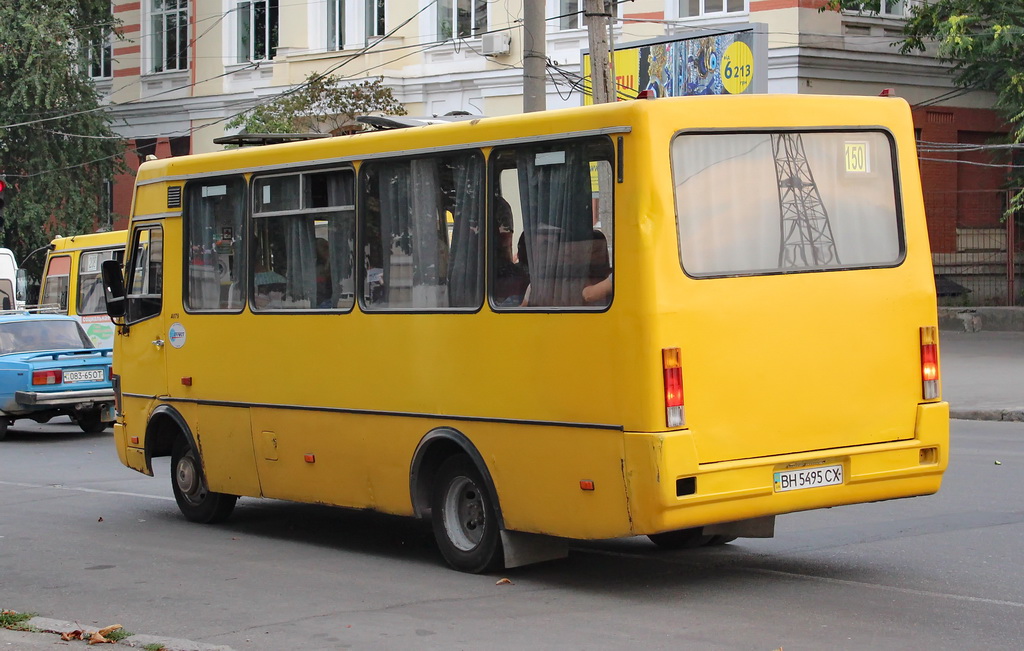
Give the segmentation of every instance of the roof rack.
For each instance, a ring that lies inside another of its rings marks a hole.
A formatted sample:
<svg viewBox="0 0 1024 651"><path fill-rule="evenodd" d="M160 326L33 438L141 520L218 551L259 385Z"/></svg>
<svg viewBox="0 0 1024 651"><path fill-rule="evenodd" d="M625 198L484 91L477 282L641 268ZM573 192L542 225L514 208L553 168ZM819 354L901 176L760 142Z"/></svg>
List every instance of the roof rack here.
<svg viewBox="0 0 1024 651"><path fill-rule="evenodd" d="M318 133L289 133L285 134L275 133L250 133L243 132L233 135L214 138L213 143L223 145L236 145L240 147L249 146L259 146L277 144L332 137L332 134Z"/></svg>
<svg viewBox="0 0 1024 651"><path fill-rule="evenodd" d="M416 127L461 121L481 119L486 116L474 115L464 112L453 112L442 116L420 117L390 116L359 116L355 118L358 123L365 124L376 130L386 130Z"/></svg>

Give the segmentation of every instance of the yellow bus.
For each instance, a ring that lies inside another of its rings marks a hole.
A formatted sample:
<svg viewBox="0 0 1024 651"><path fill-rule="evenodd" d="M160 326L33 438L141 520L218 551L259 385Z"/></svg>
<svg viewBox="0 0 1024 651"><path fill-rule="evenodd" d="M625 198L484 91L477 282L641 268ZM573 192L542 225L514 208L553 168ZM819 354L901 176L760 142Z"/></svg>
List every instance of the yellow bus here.
<svg viewBox="0 0 1024 651"><path fill-rule="evenodd" d="M55 306L61 313L76 316L96 347L112 347L114 339L114 326L106 311L100 273L101 263L106 260L123 261L127 232L122 230L55 238L51 243L45 261L39 301L40 305Z"/></svg>
<svg viewBox="0 0 1024 651"><path fill-rule="evenodd" d="M116 320L117 451L123 464L151 476L153 457L171 456L172 491L185 518L203 523L226 519L240 496L312 502L430 519L441 554L458 571L483 572L563 556L570 540L642 535L667 548L725 543L739 536L771 537L778 514L935 493L948 460L948 404L940 398L936 300L910 109L902 99L812 96L738 96L655 99L374 132L152 161L138 171L126 264L104 264L108 311Z"/></svg>

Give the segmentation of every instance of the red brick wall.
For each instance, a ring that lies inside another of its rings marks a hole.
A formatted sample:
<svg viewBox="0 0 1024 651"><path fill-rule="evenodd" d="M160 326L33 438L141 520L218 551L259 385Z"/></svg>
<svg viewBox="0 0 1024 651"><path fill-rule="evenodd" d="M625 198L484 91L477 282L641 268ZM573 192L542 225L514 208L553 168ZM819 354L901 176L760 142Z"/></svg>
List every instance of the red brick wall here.
<svg viewBox="0 0 1024 651"><path fill-rule="evenodd" d="M989 162L991 154L985 153L958 154L954 152L938 152L920 151L920 168L932 251L938 253L951 253L956 251L956 230L958 226L998 226L998 207L993 211L993 202L1000 202L998 190L1005 176L1005 169L976 166L956 162L962 160ZM950 107L924 107L913 110L915 124L921 149L926 149L933 143L987 143L991 137L1007 131L1005 124L993 110Z"/></svg>

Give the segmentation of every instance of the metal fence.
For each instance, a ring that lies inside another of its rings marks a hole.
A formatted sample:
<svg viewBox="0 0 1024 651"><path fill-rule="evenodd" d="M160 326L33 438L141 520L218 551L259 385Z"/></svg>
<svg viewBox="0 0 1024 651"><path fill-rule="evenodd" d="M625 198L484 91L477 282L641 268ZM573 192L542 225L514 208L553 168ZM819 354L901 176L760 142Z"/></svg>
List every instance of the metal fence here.
<svg viewBox="0 0 1024 651"><path fill-rule="evenodd" d="M956 251L952 253L937 253L933 255L939 304L943 306L1024 306L1024 215L1018 214L1015 219L994 220L995 226L958 226L956 230Z"/></svg>

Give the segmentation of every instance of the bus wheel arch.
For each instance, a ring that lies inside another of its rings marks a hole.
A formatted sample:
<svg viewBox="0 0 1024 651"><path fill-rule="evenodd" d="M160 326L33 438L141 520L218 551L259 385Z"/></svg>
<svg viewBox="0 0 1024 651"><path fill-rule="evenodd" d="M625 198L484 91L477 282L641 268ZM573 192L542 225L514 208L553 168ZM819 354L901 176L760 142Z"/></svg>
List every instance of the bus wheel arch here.
<svg viewBox="0 0 1024 651"><path fill-rule="evenodd" d="M473 573L481 573L499 569L504 566L503 525L500 508L493 482L480 453L464 434L450 428L439 428L429 432L419 443L410 468L410 487L415 515L422 518L429 517L438 547L448 564L458 570Z"/></svg>
<svg viewBox="0 0 1024 651"><path fill-rule="evenodd" d="M153 456L171 456L170 468L172 491L179 509L187 520L208 524L225 521L233 510L238 496L210 491L207 484L200 451L190 429L182 416L170 406L162 405L154 411L147 427L146 451L147 465Z"/></svg>

